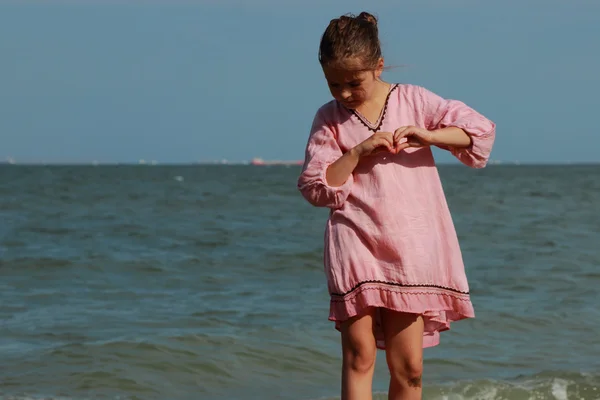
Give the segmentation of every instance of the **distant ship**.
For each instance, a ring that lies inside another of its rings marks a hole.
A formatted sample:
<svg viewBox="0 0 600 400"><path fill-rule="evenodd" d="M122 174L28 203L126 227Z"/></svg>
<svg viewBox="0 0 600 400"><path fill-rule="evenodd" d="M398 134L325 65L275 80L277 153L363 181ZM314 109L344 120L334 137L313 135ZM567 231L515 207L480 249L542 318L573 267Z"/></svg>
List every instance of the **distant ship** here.
<svg viewBox="0 0 600 400"><path fill-rule="evenodd" d="M260 158L255 158L249 163L252 165L261 166L282 165L287 165L285 166L294 165L301 165L303 164L303 160L297 160L287 161L277 160L267 161Z"/></svg>

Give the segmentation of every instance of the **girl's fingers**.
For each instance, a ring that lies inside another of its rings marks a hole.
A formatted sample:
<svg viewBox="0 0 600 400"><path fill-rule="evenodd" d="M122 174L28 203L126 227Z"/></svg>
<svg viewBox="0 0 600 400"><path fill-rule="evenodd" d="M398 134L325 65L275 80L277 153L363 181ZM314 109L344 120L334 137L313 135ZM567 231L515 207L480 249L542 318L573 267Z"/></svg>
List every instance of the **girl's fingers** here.
<svg viewBox="0 0 600 400"><path fill-rule="evenodd" d="M394 135L391 133L390 133L384 137L389 146L393 147L394 145L395 140L394 139Z"/></svg>
<svg viewBox="0 0 600 400"><path fill-rule="evenodd" d="M411 127L402 127L400 128L399 128L395 131L393 136L394 142L396 142L406 135L406 131Z"/></svg>
<svg viewBox="0 0 600 400"><path fill-rule="evenodd" d="M412 137L408 139L407 143L412 146L419 146L417 147L423 146L423 145L420 140Z"/></svg>
<svg viewBox="0 0 600 400"><path fill-rule="evenodd" d="M398 144L395 149L397 153L407 148L411 147L410 143L408 142L403 142L405 143Z"/></svg>

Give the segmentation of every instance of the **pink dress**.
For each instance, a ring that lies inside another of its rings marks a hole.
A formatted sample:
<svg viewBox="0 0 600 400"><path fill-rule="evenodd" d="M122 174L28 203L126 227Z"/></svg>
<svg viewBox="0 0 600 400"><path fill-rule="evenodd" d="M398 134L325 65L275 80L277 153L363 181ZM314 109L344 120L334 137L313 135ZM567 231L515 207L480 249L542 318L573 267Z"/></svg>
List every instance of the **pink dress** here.
<svg viewBox="0 0 600 400"><path fill-rule="evenodd" d="M330 319L339 331L341 322L370 307L384 308L423 315L425 323L423 348L439 344L439 333L450 328L450 322L475 317L457 236L430 148L409 148L397 154L383 153L362 159L343 186L333 187L326 182L326 168L344 153L378 131L391 132L402 126L413 125L431 130L448 126L460 127L472 137L472 145L467 148L446 148L461 162L475 169L486 166L495 137L495 124L462 102L444 99L422 87L406 84L392 85L382 114L375 126L334 100L322 106L316 114L306 148L305 161L297 185L304 197L314 206L331 208L325 232L324 263L330 297ZM378 314L375 331L378 349L385 349L380 318Z"/></svg>

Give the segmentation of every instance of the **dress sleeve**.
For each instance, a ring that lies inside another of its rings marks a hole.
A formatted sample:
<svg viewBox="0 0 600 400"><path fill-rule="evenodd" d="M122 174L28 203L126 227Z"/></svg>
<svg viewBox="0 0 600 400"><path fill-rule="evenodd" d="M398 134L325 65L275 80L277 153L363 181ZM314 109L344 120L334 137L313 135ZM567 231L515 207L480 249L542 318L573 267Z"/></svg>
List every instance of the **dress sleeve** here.
<svg viewBox="0 0 600 400"><path fill-rule="evenodd" d="M341 157L343 153L338 144L333 131L326 122L319 111L316 115L314 119L306 148L304 164L297 185L304 198L311 204L318 207L326 207L334 209L342 206L349 194L353 183L353 175L351 174L343 185L338 187L331 186L327 183L326 176L327 167Z"/></svg>
<svg viewBox="0 0 600 400"><path fill-rule="evenodd" d="M473 168L482 168L486 166L495 140L496 125L491 121L479 113L462 102L455 100L445 99L430 91L424 88L420 88L425 123L426 129L430 130L439 129L452 126L463 129L471 138L471 146L463 148L458 148L447 146L438 146L449 151L459 160L464 164Z"/></svg>

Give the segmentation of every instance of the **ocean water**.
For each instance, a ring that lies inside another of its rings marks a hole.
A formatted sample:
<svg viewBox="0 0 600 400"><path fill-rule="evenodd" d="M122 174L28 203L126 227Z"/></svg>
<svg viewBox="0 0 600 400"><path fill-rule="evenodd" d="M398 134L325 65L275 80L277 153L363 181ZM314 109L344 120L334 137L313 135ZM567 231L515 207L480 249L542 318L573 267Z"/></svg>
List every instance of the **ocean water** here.
<svg viewBox="0 0 600 400"><path fill-rule="evenodd" d="M339 399L340 363L339 335L328 320L328 301L322 263L323 231L327 210L310 207L295 189L298 167L208 166L0 166L0 399L208 399ZM442 335L440 346L425 351L424 398L429 399L600 399L600 166L491 166L480 171L461 166L440 166L440 172L462 246L477 318L456 323ZM384 354L379 352L374 385L378 399L384 399L388 380Z"/></svg>

